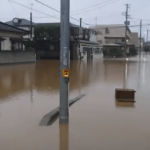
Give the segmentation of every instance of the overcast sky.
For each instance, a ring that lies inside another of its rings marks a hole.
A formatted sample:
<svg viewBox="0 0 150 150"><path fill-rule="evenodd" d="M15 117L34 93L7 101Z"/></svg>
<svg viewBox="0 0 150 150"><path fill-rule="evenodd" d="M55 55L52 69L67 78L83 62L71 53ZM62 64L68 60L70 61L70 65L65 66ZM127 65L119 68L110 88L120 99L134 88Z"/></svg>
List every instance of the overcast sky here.
<svg viewBox="0 0 150 150"><path fill-rule="evenodd" d="M97 24L123 24L125 20L125 18L122 14L123 11L124 13L126 8L124 4L131 4L129 11L129 15L130 14L132 18L137 18L135 19L130 19L131 23L131 25L137 25L140 23L140 19L143 19L143 25L149 24L150 23L150 19L149 15L150 13L150 0L70 0L70 6L71 16L77 19L82 18L84 23L92 24L96 24L96 22L95 18L97 17ZM15 4L12 2L7 1L9 0L0 0L0 21L5 22L13 19L14 17L23 18L29 19L30 12L31 10ZM33 9L39 10L40 11L44 13L44 14L33 11L33 20L35 23L38 22L60 22L58 21L60 20L55 18L60 18L60 14L38 3L34 0L12 0L14 1L24 5L28 7L31 7L31 2L33 5ZM60 10L60 0L38 0L58 10ZM142 34L144 37L144 32L149 29L150 29L150 25L149 27L143 26ZM139 32L139 27L132 27L131 30ZM79 24L79 22L71 19L71 23ZM52 17L50 16L54 16L54 18ZM84 9L87 8L88 6L88 9ZM82 8L82 11L78 11L81 10Z"/></svg>

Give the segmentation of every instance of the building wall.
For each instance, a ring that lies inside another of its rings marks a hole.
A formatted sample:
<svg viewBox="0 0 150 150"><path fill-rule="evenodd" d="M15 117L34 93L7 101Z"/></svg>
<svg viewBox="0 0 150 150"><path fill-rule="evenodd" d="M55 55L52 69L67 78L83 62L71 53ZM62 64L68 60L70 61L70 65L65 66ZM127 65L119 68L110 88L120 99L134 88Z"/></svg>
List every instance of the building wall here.
<svg viewBox="0 0 150 150"><path fill-rule="evenodd" d="M111 43L123 43L125 42L121 39L107 39L106 43L108 44Z"/></svg>
<svg viewBox="0 0 150 150"><path fill-rule="evenodd" d="M132 33L131 34L131 39L129 43L135 45L135 47L138 47L138 33L134 32Z"/></svg>
<svg viewBox="0 0 150 150"><path fill-rule="evenodd" d="M1 41L1 50L11 50L11 42L9 38L7 37L3 37L7 40Z"/></svg>
<svg viewBox="0 0 150 150"><path fill-rule="evenodd" d="M23 63L36 62L36 59L35 52L27 51L29 52L25 51L20 51L22 52L16 51L1 51L0 54L0 64L10 64L19 63Z"/></svg>
<svg viewBox="0 0 150 150"><path fill-rule="evenodd" d="M15 32L1 31L0 32L0 36L6 38L4 37L8 37L11 38L9 37L16 38L22 38L22 34Z"/></svg>
<svg viewBox="0 0 150 150"><path fill-rule="evenodd" d="M30 26L26 26L28 27L18 27L25 30L30 31ZM23 36L23 38L28 39L30 39L30 33L27 35ZM34 27L32 27L32 37L34 37Z"/></svg>
<svg viewBox="0 0 150 150"><path fill-rule="evenodd" d="M1 31L0 32L0 36L4 38L5 39L7 40L1 41L1 50L6 50L4 51L8 50L11 50L11 43L10 38L22 38L22 34L14 32L13 34L13 32ZM18 48L18 45L16 45L16 48Z"/></svg>
<svg viewBox="0 0 150 150"><path fill-rule="evenodd" d="M97 42L97 35L94 34L96 33L91 33L90 36L90 41L93 42Z"/></svg>
<svg viewBox="0 0 150 150"><path fill-rule="evenodd" d="M125 37L125 26L123 25L98 25L95 27L89 27L94 29L98 32L97 39L97 40L100 44L102 46L106 44L105 38L104 37L108 36ZM106 31L106 27L107 28L109 29L109 33L104 32ZM128 29L127 33L130 37L130 33Z"/></svg>

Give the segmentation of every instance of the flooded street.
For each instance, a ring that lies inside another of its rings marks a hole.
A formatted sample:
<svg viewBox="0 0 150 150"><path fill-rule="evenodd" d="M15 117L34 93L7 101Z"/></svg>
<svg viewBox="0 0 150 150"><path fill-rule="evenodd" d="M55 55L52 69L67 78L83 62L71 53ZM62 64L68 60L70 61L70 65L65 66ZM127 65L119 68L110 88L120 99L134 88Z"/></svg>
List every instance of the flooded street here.
<svg viewBox="0 0 150 150"><path fill-rule="evenodd" d="M70 99L82 94L86 94L86 96L76 103L70 108L70 122L68 126L63 125L59 126L59 119L51 126L44 127L39 125L40 122L43 116L59 106L59 60L41 60L34 64L26 64L6 66L0 66L0 150L111 150L150 150L150 94L150 55L143 55L140 62L138 58L132 58L127 62L120 60L103 60L101 56L95 55L92 63L87 65L86 60L78 61L71 61L70 88ZM128 88L134 89L136 92L136 103L120 103L115 100L115 88L123 88L124 84Z"/></svg>

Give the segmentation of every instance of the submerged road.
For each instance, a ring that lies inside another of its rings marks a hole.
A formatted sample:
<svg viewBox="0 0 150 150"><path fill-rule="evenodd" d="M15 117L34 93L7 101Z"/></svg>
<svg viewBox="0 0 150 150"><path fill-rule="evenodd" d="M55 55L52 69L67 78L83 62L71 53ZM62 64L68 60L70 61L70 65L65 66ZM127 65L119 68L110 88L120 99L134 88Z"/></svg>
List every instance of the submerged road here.
<svg viewBox="0 0 150 150"><path fill-rule="evenodd" d="M70 94L70 99L82 94L86 94L86 96L76 103L70 108L70 122L68 126L59 126L59 121L57 120L50 126L39 126L39 124L44 115L59 106L59 60L42 60L34 64L26 64L6 66L0 66L0 150L78 150L128 150L150 150L150 89L150 55L142 55L140 62L138 57L130 58L128 62L121 60L104 60L99 56L94 56L93 63L87 64L86 60L78 61L71 61ZM128 88L133 88L136 92L136 103L118 103L115 99L115 88L123 88L124 84Z"/></svg>

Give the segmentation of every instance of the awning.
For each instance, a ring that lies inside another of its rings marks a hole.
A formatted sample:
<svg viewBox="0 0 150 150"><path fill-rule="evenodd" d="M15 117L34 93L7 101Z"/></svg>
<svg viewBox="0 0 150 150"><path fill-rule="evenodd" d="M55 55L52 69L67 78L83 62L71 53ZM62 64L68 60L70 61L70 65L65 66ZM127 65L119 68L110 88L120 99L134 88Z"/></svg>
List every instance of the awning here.
<svg viewBox="0 0 150 150"><path fill-rule="evenodd" d="M126 37L124 36L106 36L103 38L108 39L126 39ZM131 39L129 35L127 35L127 39Z"/></svg>
<svg viewBox="0 0 150 150"><path fill-rule="evenodd" d="M83 44L90 45L94 45L99 46L99 43L98 42L88 41L84 40L80 40L74 41L76 40L71 40L71 42Z"/></svg>
<svg viewBox="0 0 150 150"><path fill-rule="evenodd" d="M105 47L113 47L111 46L116 47L123 47L119 44L109 43L111 44L106 44L102 46Z"/></svg>

